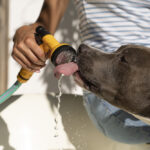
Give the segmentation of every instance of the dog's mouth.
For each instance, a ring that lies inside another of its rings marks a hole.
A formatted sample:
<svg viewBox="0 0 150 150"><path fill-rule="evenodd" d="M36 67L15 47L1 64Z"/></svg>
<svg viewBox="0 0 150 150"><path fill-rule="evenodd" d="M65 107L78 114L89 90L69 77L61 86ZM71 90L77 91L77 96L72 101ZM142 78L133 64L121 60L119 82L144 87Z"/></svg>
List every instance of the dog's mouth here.
<svg viewBox="0 0 150 150"><path fill-rule="evenodd" d="M82 75L77 64L73 62L68 62L70 63L61 64L55 67L54 72L56 78L60 78L60 75L63 74L66 76L68 76L73 75L75 80L78 85L87 89L88 91L93 84L92 84Z"/></svg>
<svg viewBox="0 0 150 150"><path fill-rule="evenodd" d="M83 67L80 67L83 65L80 63L82 59L82 63L83 62L82 58L83 58L80 54L81 47L80 46L77 52L76 62L78 67L78 71L77 69L76 72L72 75L74 75L74 79L78 85L86 89L86 90L93 91L97 91L99 86L98 86L96 82L95 82L91 79L87 77L88 72L86 73L82 73L85 72Z"/></svg>
<svg viewBox="0 0 150 150"><path fill-rule="evenodd" d="M78 71L74 73L74 78L77 84L82 87L86 89L87 90L95 92L99 89L98 87L100 86L96 85L98 84L93 81L89 79L88 79L83 75L82 74L79 69Z"/></svg>

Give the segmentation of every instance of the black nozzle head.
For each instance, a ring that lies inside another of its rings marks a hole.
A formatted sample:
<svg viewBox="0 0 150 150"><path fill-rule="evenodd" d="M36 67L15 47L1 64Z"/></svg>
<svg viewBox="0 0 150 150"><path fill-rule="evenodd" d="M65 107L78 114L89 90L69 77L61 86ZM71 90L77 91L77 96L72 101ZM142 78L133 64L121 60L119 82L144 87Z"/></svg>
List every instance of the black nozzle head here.
<svg viewBox="0 0 150 150"><path fill-rule="evenodd" d="M56 66L60 64L62 64L70 62L76 62L76 52L74 48L69 45L63 45L59 47L54 51L54 53L52 55L51 59L52 63Z"/></svg>
<svg viewBox="0 0 150 150"><path fill-rule="evenodd" d="M50 34L50 32L48 32L43 26L39 26L36 28L36 32L42 39L43 37L44 36L48 34Z"/></svg>

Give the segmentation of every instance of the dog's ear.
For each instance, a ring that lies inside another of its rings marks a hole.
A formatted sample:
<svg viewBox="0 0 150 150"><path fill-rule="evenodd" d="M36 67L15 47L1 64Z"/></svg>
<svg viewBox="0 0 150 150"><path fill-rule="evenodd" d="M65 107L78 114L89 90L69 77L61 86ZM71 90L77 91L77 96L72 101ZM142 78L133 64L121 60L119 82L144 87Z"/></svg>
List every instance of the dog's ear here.
<svg viewBox="0 0 150 150"><path fill-rule="evenodd" d="M117 52L119 56L122 55L120 56L125 56L128 61L129 64L132 65L133 65L139 68L141 67L142 68L150 68L150 48L142 46L136 45L125 45L123 46L122 46L119 48Z"/></svg>
<svg viewBox="0 0 150 150"><path fill-rule="evenodd" d="M118 53L119 52L126 48L128 48L129 45L123 45L119 47L118 50L114 51Z"/></svg>
<svg viewBox="0 0 150 150"><path fill-rule="evenodd" d="M113 52L116 53L121 53L119 52L124 51L124 49L134 48L135 46L138 47L135 45L130 44L126 45L123 45L119 47L116 51Z"/></svg>

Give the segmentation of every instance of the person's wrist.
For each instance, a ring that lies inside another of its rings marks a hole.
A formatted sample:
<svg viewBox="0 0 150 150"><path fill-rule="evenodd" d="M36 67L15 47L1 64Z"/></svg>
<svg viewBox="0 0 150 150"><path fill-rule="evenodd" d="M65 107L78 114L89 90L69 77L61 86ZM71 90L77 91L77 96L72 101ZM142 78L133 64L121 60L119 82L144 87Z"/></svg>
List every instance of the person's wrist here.
<svg viewBox="0 0 150 150"><path fill-rule="evenodd" d="M32 24L29 24L29 28L30 26L31 28L35 33L36 28L39 26L45 26L43 24L39 22L36 22Z"/></svg>

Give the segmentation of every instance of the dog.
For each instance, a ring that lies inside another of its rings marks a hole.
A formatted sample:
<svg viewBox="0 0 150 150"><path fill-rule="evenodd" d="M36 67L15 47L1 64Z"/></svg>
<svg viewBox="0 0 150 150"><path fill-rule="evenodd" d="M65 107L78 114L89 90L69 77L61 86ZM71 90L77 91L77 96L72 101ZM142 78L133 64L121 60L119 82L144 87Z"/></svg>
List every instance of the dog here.
<svg viewBox="0 0 150 150"><path fill-rule="evenodd" d="M145 121L147 123L146 119L148 119L148 123L150 124L149 117L150 119L150 48L142 46L136 45L124 45L120 47L117 51L111 53L107 53L97 49L88 46L84 44L81 44L78 49L77 54L77 62L79 69L75 76L75 80L79 85L101 97L113 105L118 107L134 115L138 118Z"/></svg>

